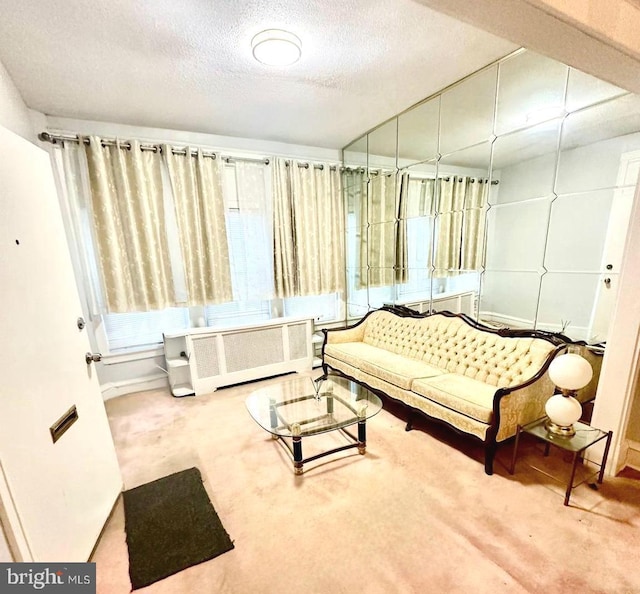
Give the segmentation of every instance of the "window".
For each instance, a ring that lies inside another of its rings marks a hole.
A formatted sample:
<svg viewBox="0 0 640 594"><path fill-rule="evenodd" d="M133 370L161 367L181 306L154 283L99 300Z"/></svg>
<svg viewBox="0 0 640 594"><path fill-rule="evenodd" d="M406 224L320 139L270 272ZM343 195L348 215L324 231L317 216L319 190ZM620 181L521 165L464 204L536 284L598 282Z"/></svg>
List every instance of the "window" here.
<svg viewBox="0 0 640 594"><path fill-rule="evenodd" d="M122 313L118 314L105 314L103 317L109 350L114 351L130 348L137 348L163 343L162 334L183 330L190 327L188 308L170 308L161 311Z"/></svg>
<svg viewBox="0 0 640 594"><path fill-rule="evenodd" d="M271 319L271 314L270 301L253 300L253 301L232 302L224 304L209 306L205 309L207 326L230 326L246 324Z"/></svg>
<svg viewBox="0 0 640 594"><path fill-rule="evenodd" d="M232 162L226 164L223 171L224 195L226 214L226 222L234 301L222 304L210 305L204 308L207 326L229 326L271 319L271 300L273 290L272 251L270 204L270 187L269 170L263 162Z"/></svg>
<svg viewBox="0 0 640 594"><path fill-rule="evenodd" d="M321 295L289 298L283 300L283 312L285 316L298 317L304 317L308 316L319 322L333 321L339 318L340 312L340 302L338 293Z"/></svg>
<svg viewBox="0 0 640 594"><path fill-rule="evenodd" d="M123 353L130 349L135 351L161 346L163 333L186 331L193 325L228 326L259 322L279 316L310 317L322 322L340 319L343 297L336 293L282 300L274 298L273 259L273 200L271 182L271 169L262 159L227 159L222 166L225 211L233 294L233 301L190 308L186 306L187 292L177 225L175 217L171 182L163 164L161 168L166 218L165 227L175 291L175 306L161 311L116 313L105 313L92 220L90 214L90 191L83 151L77 144L65 143L55 155L62 191L66 194L72 235L75 239L77 266L82 269L83 289L90 313L102 320L97 337L105 351Z"/></svg>

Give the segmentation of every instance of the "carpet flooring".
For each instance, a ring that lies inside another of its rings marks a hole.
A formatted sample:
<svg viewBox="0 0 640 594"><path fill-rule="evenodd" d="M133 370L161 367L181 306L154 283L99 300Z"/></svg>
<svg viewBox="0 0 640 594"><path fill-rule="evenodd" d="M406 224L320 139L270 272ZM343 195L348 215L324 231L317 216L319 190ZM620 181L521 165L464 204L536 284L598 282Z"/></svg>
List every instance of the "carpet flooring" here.
<svg viewBox="0 0 640 594"><path fill-rule="evenodd" d="M249 417L243 401L252 390L280 380L276 378L192 398L175 399L165 390L135 393L113 399L105 403L127 489L188 467L199 467L212 503L234 540L234 551L171 576L144 589L148 594L206 592L237 594L295 592L308 593L519 593L576 591L585 594L638 594L640 590L637 553L640 549L640 480L635 470L607 479L596 492L584 484L574 489L569 507L563 506L564 486L547 475L566 473L570 464L556 449L545 459L534 441L522 438L516 474L508 474L513 444L507 443L498 450L494 476L484 474L481 445L434 424L419 420L412 432L405 432L403 409L384 401L385 409L367 423L367 454L361 457L354 450L305 465L305 474L296 477L286 452ZM97 592L105 594L130 593L123 509L119 501L91 559L97 563ZM340 435L332 433L305 440L305 456L339 444Z"/></svg>

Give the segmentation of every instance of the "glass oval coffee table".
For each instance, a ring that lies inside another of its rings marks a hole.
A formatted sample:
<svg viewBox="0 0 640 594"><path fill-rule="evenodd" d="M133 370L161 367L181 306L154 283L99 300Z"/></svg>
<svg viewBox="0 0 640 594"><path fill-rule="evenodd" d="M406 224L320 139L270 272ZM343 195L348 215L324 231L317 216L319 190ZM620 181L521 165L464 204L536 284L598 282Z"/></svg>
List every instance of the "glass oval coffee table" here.
<svg viewBox="0 0 640 594"><path fill-rule="evenodd" d="M246 406L252 418L275 439L285 445L292 457L295 474L302 474L304 464L319 458L345 450L357 447L360 454L364 454L366 450L366 420L379 412L382 407L380 398L364 387L341 376L331 374L314 380L309 377L301 377L256 390L246 399ZM331 431L340 431L354 443L328 450L308 458L303 458L302 449L302 438L320 434ZM347 428L357 424L357 435L352 434Z"/></svg>

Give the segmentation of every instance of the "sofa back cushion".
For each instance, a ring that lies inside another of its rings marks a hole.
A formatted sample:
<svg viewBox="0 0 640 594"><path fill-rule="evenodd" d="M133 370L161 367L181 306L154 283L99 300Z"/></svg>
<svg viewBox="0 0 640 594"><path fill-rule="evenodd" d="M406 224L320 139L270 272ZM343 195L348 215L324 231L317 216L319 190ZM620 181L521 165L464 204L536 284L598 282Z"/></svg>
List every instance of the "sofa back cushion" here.
<svg viewBox="0 0 640 594"><path fill-rule="evenodd" d="M499 387L506 387L520 384L532 377L539 371L554 346L548 341L537 338L520 338L506 337L474 328L458 317L452 317L436 314L423 318L402 317L382 309L370 314L366 320L363 342L399 354L423 361L438 368Z"/></svg>

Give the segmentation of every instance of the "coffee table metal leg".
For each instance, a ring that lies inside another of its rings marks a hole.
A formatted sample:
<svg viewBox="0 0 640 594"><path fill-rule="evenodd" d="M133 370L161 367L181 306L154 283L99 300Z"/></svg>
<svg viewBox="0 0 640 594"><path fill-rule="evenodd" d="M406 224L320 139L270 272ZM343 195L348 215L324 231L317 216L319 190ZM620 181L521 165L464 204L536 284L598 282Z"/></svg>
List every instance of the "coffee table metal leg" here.
<svg viewBox="0 0 640 594"><path fill-rule="evenodd" d="M303 474L303 461L302 453L301 436L293 436L293 445L294 467L294 474L299 475Z"/></svg>
<svg viewBox="0 0 640 594"><path fill-rule="evenodd" d="M275 399L269 399L269 407L270 421L270 425L271 429L275 429L278 425L278 421L276 407L276 403Z"/></svg>
<svg viewBox="0 0 640 594"><path fill-rule="evenodd" d="M334 400L332 396L328 395L327 394L326 403L327 414L332 414L334 411Z"/></svg>
<svg viewBox="0 0 640 594"><path fill-rule="evenodd" d="M366 419L360 419L358 422L358 450L359 454L364 455L366 451Z"/></svg>

